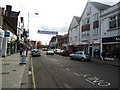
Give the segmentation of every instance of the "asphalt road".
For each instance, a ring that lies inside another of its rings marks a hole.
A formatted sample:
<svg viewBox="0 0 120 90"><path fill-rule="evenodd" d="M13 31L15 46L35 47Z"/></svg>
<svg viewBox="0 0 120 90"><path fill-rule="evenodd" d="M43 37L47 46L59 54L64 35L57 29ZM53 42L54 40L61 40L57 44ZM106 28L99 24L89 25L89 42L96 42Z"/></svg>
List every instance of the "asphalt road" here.
<svg viewBox="0 0 120 90"><path fill-rule="evenodd" d="M46 55L43 51L41 57L32 57L34 72L35 78L35 82L36 88L118 88L118 68L113 66L108 66L104 64L97 64L91 61L92 62L87 62L76 60L70 60L69 57L62 56L58 55Z"/></svg>

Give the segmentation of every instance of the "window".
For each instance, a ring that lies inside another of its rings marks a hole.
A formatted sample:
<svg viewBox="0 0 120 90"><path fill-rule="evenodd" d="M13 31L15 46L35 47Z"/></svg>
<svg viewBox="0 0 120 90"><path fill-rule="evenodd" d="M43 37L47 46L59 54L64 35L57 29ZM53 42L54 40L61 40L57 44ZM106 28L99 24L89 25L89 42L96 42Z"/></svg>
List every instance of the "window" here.
<svg viewBox="0 0 120 90"><path fill-rule="evenodd" d="M72 37L70 37L70 41L72 42Z"/></svg>
<svg viewBox="0 0 120 90"><path fill-rule="evenodd" d="M77 41L77 36L73 37L75 38L75 41Z"/></svg>
<svg viewBox="0 0 120 90"><path fill-rule="evenodd" d="M87 24L85 23L85 19L82 20L82 25L83 25Z"/></svg>
<svg viewBox="0 0 120 90"><path fill-rule="evenodd" d="M99 17L99 13L97 13L93 15L94 19L94 21L98 20L99 19L98 15Z"/></svg>
<svg viewBox="0 0 120 90"><path fill-rule="evenodd" d="M82 20L82 25L89 24L90 22L90 17Z"/></svg>
<svg viewBox="0 0 120 90"><path fill-rule="evenodd" d="M120 13L118 16L118 27L120 27Z"/></svg>
<svg viewBox="0 0 120 90"><path fill-rule="evenodd" d="M85 24L89 24L90 22L90 18L85 19L87 20L87 23Z"/></svg>
<svg viewBox="0 0 120 90"><path fill-rule="evenodd" d="M93 29L94 31L94 35L98 35L99 33L99 28L95 28Z"/></svg>
<svg viewBox="0 0 120 90"><path fill-rule="evenodd" d="M118 17L119 16L113 16L109 18L109 27L110 29L118 27L118 22L117 24L118 19L117 21Z"/></svg>

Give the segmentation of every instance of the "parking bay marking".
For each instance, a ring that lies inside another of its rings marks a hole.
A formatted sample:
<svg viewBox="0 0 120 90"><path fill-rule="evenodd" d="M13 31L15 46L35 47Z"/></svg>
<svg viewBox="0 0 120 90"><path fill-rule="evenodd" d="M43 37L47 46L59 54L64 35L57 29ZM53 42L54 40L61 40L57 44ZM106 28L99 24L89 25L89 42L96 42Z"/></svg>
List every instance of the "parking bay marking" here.
<svg viewBox="0 0 120 90"><path fill-rule="evenodd" d="M65 66L61 65L59 66L63 67Z"/></svg>
<svg viewBox="0 0 120 90"><path fill-rule="evenodd" d="M74 73L76 76L80 76L80 75L74 72Z"/></svg>
<svg viewBox="0 0 120 90"><path fill-rule="evenodd" d="M105 87L110 86L112 84L109 82L105 82L107 81L102 80L99 78L90 74L80 74L80 77L81 75L84 79L85 77L85 80L94 85L97 84L98 86Z"/></svg>
<svg viewBox="0 0 120 90"><path fill-rule="evenodd" d="M66 70L70 71L69 67L68 69L67 67Z"/></svg>

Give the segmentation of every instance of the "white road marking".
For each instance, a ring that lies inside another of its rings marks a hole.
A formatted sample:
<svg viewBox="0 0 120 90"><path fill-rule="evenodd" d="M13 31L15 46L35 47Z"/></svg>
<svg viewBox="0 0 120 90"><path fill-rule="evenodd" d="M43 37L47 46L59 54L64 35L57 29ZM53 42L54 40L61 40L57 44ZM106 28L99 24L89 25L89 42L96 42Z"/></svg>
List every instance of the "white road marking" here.
<svg viewBox="0 0 120 90"><path fill-rule="evenodd" d="M79 74L75 73L73 73L77 76L81 76Z"/></svg>
<svg viewBox="0 0 120 90"><path fill-rule="evenodd" d="M92 82L87 79L85 79L85 80L94 85L96 84Z"/></svg>
<svg viewBox="0 0 120 90"><path fill-rule="evenodd" d="M65 66L61 65L59 66L63 67Z"/></svg>
<svg viewBox="0 0 120 90"><path fill-rule="evenodd" d="M67 88L73 88L70 86L66 83L62 84Z"/></svg>
<svg viewBox="0 0 120 90"><path fill-rule="evenodd" d="M66 68L66 70L70 71L70 69Z"/></svg>

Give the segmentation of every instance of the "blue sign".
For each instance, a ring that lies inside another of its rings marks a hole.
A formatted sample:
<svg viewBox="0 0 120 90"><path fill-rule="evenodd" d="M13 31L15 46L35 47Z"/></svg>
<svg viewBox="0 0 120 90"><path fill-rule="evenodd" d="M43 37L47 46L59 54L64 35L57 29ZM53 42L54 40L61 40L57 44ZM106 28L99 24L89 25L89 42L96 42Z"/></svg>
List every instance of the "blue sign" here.
<svg viewBox="0 0 120 90"><path fill-rule="evenodd" d="M38 30L38 33L40 34L44 34L57 35L58 33L59 32L51 31L44 31Z"/></svg>
<svg viewBox="0 0 120 90"><path fill-rule="evenodd" d="M29 37L29 33L30 32L26 31L26 36Z"/></svg>
<svg viewBox="0 0 120 90"><path fill-rule="evenodd" d="M6 37L10 37L10 32L5 32L4 35Z"/></svg>

